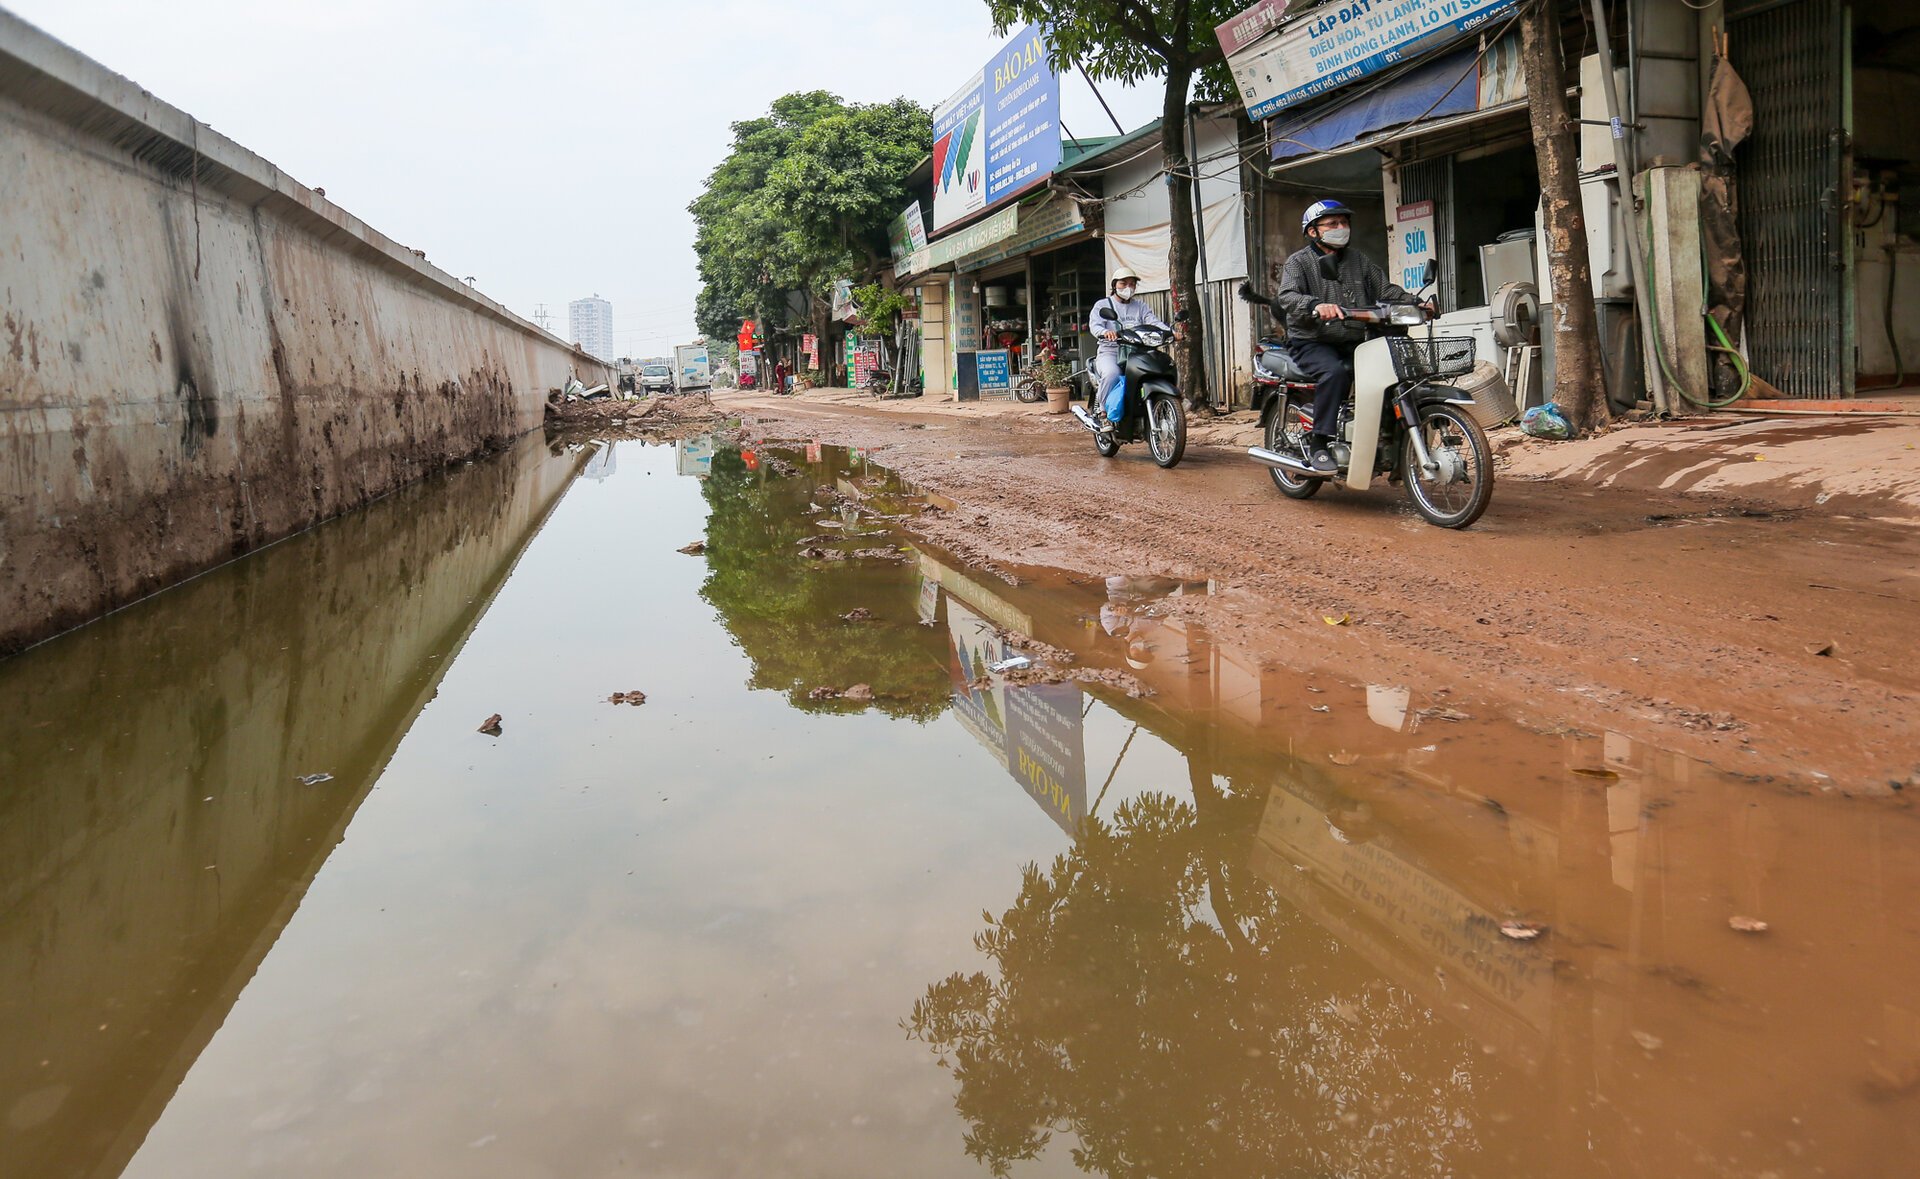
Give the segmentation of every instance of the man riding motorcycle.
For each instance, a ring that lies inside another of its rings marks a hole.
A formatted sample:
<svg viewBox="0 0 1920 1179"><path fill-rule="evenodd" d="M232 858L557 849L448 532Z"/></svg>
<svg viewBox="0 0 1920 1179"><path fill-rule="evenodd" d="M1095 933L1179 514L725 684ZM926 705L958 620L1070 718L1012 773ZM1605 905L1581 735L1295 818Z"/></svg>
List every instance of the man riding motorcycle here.
<svg viewBox="0 0 1920 1179"><path fill-rule="evenodd" d="M1125 265L1118 268L1110 280L1110 295L1094 303L1089 316L1088 329L1099 342L1094 364L1099 394L1097 409L1102 416L1103 426L1118 423L1122 415L1123 384L1118 341L1120 328L1152 327L1170 333L1173 329L1162 321L1144 301L1135 298L1140 276ZM1106 312L1111 312L1113 319L1106 318Z"/></svg>
<svg viewBox="0 0 1920 1179"><path fill-rule="evenodd" d="M1287 326L1287 351L1298 367L1316 382L1313 416L1315 431L1310 437L1310 462L1315 471L1335 472L1339 467L1331 452L1333 422L1352 389L1354 350L1367 338L1364 325L1348 321L1342 307L1365 307L1380 304L1420 304L1420 299L1391 282L1382 267L1363 254L1348 248L1352 230L1352 211L1340 201L1328 199L1309 205L1301 221L1307 244L1285 260L1276 298L1260 297L1248 282L1241 285L1241 298L1267 304ZM1330 278L1321 266L1330 257L1337 277Z"/></svg>

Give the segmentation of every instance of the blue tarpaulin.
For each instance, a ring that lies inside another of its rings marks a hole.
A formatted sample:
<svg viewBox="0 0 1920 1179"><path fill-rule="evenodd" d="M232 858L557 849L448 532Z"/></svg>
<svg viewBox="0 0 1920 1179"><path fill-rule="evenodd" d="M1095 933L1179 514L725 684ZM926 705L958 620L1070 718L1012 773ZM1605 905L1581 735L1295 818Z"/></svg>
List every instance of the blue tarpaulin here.
<svg viewBox="0 0 1920 1179"><path fill-rule="evenodd" d="M1336 92L1325 110L1308 112L1288 121L1274 120L1270 134L1272 159L1276 161L1337 149L1373 133L1422 118L1435 118L1477 111L1480 91L1477 50L1470 48L1413 68L1359 100Z"/></svg>

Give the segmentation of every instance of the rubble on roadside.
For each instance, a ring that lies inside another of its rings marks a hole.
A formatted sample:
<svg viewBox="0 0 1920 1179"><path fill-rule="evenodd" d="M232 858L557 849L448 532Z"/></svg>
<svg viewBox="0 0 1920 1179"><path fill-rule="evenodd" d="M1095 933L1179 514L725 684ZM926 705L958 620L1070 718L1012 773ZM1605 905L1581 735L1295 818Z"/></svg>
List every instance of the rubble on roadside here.
<svg viewBox="0 0 1920 1179"><path fill-rule="evenodd" d="M559 393L550 393L544 408L544 420L549 429L563 433L584 432L600 438L635 438L672 439L710 432L727 417L705 399L688 395L666 395L633 399L565 400Z"/></svg>

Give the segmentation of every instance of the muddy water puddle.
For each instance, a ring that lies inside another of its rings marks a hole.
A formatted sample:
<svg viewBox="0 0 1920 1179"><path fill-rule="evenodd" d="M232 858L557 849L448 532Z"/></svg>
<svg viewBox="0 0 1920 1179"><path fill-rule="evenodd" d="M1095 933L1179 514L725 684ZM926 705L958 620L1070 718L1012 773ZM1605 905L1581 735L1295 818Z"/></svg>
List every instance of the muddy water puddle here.
<svg viewBox="0 0 1920 1179"><path fill-rule="evenodd" d="M1904 807L1726 775L1603 732L1546 734L1462 710L1418 684L1346 685L1213 642L1180 608L1206 584L1025 570L1010 581L914 543L900 525L933 501L857 454L818 446L736 449L698 439L669 446L528 444L413 488L0 665L0 1175L928 1175L1120 1173L1162 1175L1894 1175L1920 1144L1920 828Z"/></svg>

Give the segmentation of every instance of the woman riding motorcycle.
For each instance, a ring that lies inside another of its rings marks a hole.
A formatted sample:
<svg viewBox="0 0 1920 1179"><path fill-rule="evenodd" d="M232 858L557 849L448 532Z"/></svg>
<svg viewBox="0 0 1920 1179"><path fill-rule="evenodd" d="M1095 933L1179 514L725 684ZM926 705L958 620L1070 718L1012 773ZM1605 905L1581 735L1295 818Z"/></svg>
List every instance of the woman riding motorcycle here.
<svg viewBox="0 0 1920 1179"><path fill-rule="evenodd" d="M1110 281L1110 296L1096 301L1090 312L1087 329L1099 341L1094 367L1098 380L1099 395L1097 408L1106 424L1118 422L1122 415L1123 386L1119 353L1119 329L1146 326L1170 333L1173 329L1162 321L1144 301L1135 298L1140 276L1124 264L1117 269Z"/></svg>

